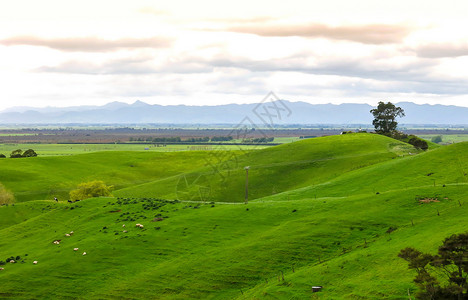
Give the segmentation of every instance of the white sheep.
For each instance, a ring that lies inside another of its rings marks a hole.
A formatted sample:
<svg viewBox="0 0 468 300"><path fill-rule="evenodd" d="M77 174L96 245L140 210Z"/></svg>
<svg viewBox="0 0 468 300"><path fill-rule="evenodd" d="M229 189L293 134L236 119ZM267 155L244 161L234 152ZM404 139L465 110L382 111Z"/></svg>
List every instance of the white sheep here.
<svg viewBox="0 0 468 300"><path fill-rule="evenodd" d="M11 263L15 263L15 261L13 260L8 261Z"/></svg>
<svg viewBox="0 0 468 300"><path fill-rule="evenodd" d="M87 254L86 252L83 252L82 256L83 254L83 256Z"/></svg>
<svg viewBox="0 0 468 300"><path fill-rule="evenodd" d="M37 261L33 261L33 265L34 263L35 265L39 262Z"/></svg>
<svg viewBox="0 0 468 300"><path fill-rule="evenodd" d="M122 227L125 227L127 225L123 224Z"/></svg>
<svg viewBox="0 0 468 300"><path fill-rule="evenodd" d="M74 251L78 251L80 249L78 248L74 248Z"/></svg>
<svg viewBox="0 0 468 300"><path fill-rule="evenodd" d="M4 270L4 268L0 267L0 271Z"/></svg>
<svg viewBox="0 0 468 300"><path fill-rule="evenodd" d="M67 233L66 235L65 233L65 236L70 237L71 235Z"/></svg>
<svg viewBox="0 0 468 300"><path fill-rule="evenodd" d="M71 230L70 235L73 235L74 233L74 231L72 231Z"/></svg>

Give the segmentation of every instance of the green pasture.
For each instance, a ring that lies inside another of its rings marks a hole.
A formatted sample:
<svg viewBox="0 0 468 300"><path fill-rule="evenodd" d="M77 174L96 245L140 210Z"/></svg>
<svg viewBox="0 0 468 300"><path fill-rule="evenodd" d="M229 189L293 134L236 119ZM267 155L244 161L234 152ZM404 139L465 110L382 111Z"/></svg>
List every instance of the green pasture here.
<svg viewBox="0 0 468 300"><path fill-rule="evenodd" d="M420 135L420 137L429 141L433 140L431 139L437 136L441 136L442 138L442 143L440 144L450 144L463 142L467 142L468 140L468 133L466 134L436 134L424 135Z"/></svg>
<svg viewBox="0 0 468 300"><path fill-rule="evenodd" d="M127 144L0 144L0 152L8 156L13 150L20 149L24 150L31 149L35 150L38 156L69 155L106 151L134 151L157 152L168 152L191 151L229 150L249 150L262 149L269 146L255 145L175 145L157 146L153 144L133 144L129 143Z"/></svg>
<svg viewBox="0 0 468 300"><path fill-rule="evenodd" d="M411 246L433 254L446 236L467 231L468 187L468 143L460 143L418 153L409 145L381 136L366 133L309 139L254 151L186 151L182 152L111 151L73 155L0 160L0 181L15 194L19 203L0 207L0 260L20 256L17 263L0 266L0 298L15 299L408 299L408 293L414 295L416 288L412 280L415 275L397 255L400 249ZM77 183L98 178L115 185L114 198L93 198L70 204L65 201L67 191ZM245 166L249 166L249 204L243 204ZM52 187L64 192L58 204L50 200ZM437 198L437 202L421 203L420 198ZM311 286L322 285L323 291L312 293ZM144 228L135 227L136 223L144 224ZM64 236L74 230L72 237ZM52 243L61 240L58 246Z"/></svg>

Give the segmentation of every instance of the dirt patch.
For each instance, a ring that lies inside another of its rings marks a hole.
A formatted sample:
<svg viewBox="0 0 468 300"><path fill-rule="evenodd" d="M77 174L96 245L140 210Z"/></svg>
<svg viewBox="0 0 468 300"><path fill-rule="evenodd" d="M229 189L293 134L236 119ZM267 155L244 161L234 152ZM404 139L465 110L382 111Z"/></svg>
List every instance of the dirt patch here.
<svg viewBox="0 0 468 300"><path fill-rule="evenodd" d="M438 202L441 202L436 198L423 198L425 199L420 199L419 202L422 203Z"/></svg>

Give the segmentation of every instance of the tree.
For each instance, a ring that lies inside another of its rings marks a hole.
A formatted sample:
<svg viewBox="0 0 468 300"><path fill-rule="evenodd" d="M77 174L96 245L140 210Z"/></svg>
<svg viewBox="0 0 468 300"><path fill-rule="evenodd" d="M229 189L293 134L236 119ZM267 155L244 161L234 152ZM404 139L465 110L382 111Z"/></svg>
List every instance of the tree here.
<svg viewBox="0 0 468 300"><path fill-rule="evenodd" d="M437 144L442 142L442 136L440 135L436 136L435 136L430 140L434 143L438 143Z"/></svg>
<svg viewBox="0 0 468 300"><path fill-rule="evenodd" d="M413 145L416 149L420 149L424 150L424 151L428 149L428 145L426 141L422 139L415 136L411 136L411 137L408 141L409 144Z"/></svg>
<svg viewBox="0 0 468 300"><path fill-rule="evenodd" d="M22 155L23 151L21 149L17 149L17 150L12 151L10 155L10 158L18 158L22 157Z"/></svg>
<svg viewBox="0 0 468 300"><path fill-rule="evenodd" d="M437 255L425 254L413 248L406 248L401 250L398 256L408 261L409 269L415 269L417 274L414 280L419 289L417 297L423 299L468 299L468 285L467 281L468 273L468 232L450 236L444 240L442 246L439 247ZM443 279L442 283L438 280Z"/></svg>
<svg viewBox="0 0 468 300"><path fill-rule="evenodd" d="M382 134L390 134L396 130L398 124L395 120L396 117L401 117L405 116L404 110L401 108L396 106L390 102L386 103L382 102L379 102L377 108L370 111L374 117L373 124L377 133Z"/></svg>
<svg viewBox="0 0 468 300"><path fill-rule="evenodd" d="M37 154L33 149L29 149L25 151L22 155L24 157L36 157L37 155Z"/></svg>
<svg viewBox="0 0 468 300"><path fill-rule="evenodd" d="M6 158L6 156L4 154L0 153L0 158Z"/></svg>
<svg viewBox="0 0 468 300"><path fill-rule="evenodd" d="M98 180L79 184L77 189L70 191L70 200L74 201L81 200L94 197L107 196L111 196L111 191L113 188L113 186L108 186L102 181L96 181Z"/></svg>
<svg viewBox="0 0 468 300"><path fill-rule="evenodd" d="M9 191L0 183L0 206L6 204L10 204L14 202L14 198L13 193Z"/></svg>

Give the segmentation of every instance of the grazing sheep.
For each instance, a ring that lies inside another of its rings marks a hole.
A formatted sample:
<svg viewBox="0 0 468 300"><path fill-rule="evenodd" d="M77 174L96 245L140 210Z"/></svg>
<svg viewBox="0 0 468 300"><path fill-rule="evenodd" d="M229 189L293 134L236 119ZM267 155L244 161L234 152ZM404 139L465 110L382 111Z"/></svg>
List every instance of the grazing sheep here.
<svg viewBox="0 0 468 300"><path fill-rule="evenodd" d="M129 231L125 230L122 232L126 233Z"/></svg>
<svg viewBox="0 0 468 300"><path fill-rule="evenodd" d="M35 265L39 262L37 261L33 261L33 265L34 263Z"/></svg>
<svg viewBox="0 0 468 300"><path fill-rule="evenodd" d="M140 226L140 228L144 228L144 225L140 224L139 228Z"/></svg>
<svg viewBox="0 0 468 300"><path fill-rule="evenodd" d="M11 263L15 263L15 261L13 260L8 261Z"/></svg>
<svg viewBox="0 0 468 300"><path fill-rule="evenodd" d="M74 231L72 231L71 230L70 235L73 235L74 233Z"/></svg>
<svg viewBox="0 0 468 300"><path fill-rule="evenodd" d="M5 269L0 267L0 271L4 270Z"/></svg>
<svg viewBox="0 0 468 300"><path fill-rule="evenodd" d="M78 251L80 249L78 248L74 248L74 251Z"/></svg>
<svg viewBox="0 0 468 300"><path fill-rule="evenodd" d="M65 236L70 237L71 235L67 233L66 235L65 233Z"/></svg>
<svg viewBox="0 0 468 300"><path fill-rule="evenodd" d="M138 223L137 222L136 227L140 227L142 225Z"/></svg>
<svg viewBox="0 0 468 300"><path fill-rule="evenodd" d="M125 224L123 224L122 227L125 227Z"/></svg>
<svg viewBox="0 0 468 300"><path fill-rule="evenodd" d="M87 254L86 252L83 252L82 256L83 254L83 256Z"/></svg>
<svg viewBox="0 0 468 300"><path fill-rule="evenodd" d="M53 243L57 245L60 244L60 241L58 240L54 241Z"/></svg>

